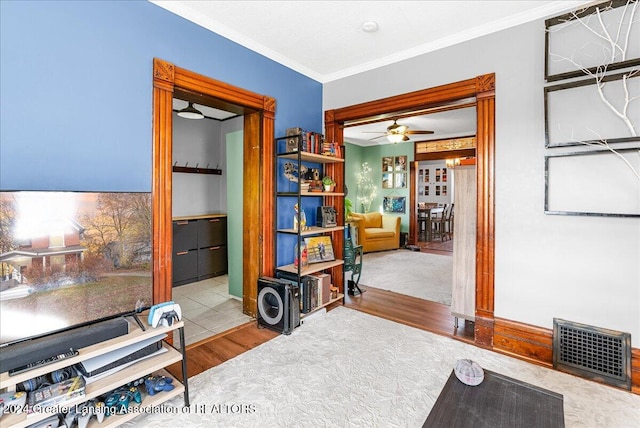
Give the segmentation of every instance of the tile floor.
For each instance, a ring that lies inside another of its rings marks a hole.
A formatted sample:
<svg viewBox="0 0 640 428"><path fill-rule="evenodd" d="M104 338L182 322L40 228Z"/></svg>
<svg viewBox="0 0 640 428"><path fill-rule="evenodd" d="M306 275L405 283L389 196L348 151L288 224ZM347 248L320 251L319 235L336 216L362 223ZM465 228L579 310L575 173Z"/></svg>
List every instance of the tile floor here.
<svg viewBox="0 0 640 428"><path fill-rule="evenodd" d="M224 275L180 286L173 288L173 301L180 304L182 312L182 317L185 322L185 346L194 343L255 319L242 313L242 301L235 297L230 296L228 292L228 276Z"/></svg>

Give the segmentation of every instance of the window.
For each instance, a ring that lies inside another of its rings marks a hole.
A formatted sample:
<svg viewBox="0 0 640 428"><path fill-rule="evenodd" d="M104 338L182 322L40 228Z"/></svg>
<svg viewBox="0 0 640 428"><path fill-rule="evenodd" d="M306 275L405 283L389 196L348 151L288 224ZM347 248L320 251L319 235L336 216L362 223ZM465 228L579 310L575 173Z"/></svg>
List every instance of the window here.
<svg viewBox="0 0 640 428"><path fill-rule="evenodd" d="M52 233L49 237L49 246L50 248L59 247L63 247L65 246L64 239L64 233Z"/></svg>

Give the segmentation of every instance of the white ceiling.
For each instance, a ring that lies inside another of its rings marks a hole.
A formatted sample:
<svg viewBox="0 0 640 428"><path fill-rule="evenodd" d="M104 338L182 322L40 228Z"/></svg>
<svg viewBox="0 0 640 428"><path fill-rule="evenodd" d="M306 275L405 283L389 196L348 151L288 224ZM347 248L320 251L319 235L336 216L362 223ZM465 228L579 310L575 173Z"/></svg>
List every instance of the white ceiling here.
<svg viewBox="0 0 640 428"><path fill-rule="evenodd" d="M406 59L530 21L556 15L594 2L590 0L534 1L334 1L180 1L148 0L153 3L322 83L328 82ZM410 129L436 131L433 135L413 136L413 140L438 139L475 134L475 109L468 108L401 119L398 123L408 125ZM364 146L387 143L386 137L370 141L376 135L364 133L376 131L383 133L392 121L345 128L345 140ZM371 33L363 31L363 23L374 20L378 25L378 31ZM221 118L218 114L198 105L207 116Z"/></svg>
<svg viewBox="0 0 640 428"><path fill-rule="evenodd" d="M324 83L402 60L530 21L564 12L594 1L576 0L550 1L546 0L488 1L249 1L235 1L149 0L153 3L314 79ZM366 20L378 23L379 31L372 33L364 32L361 27Z"/></svg>

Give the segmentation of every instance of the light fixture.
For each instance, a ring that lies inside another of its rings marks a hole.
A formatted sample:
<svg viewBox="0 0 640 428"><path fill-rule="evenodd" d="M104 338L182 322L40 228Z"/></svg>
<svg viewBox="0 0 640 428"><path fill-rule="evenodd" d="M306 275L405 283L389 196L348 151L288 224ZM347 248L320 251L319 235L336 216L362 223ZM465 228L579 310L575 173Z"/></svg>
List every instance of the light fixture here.
<svg viewBox="0 0 640 428"><path fill-rule="evenodd" d="M392 133L387 135L387 139L391 142L395 144L399 143L403 141L405 137L406 136L400 133Z"/></svg>
<svg viewBox="0 0 640 428"><path fill-rule="evenodd" d="M178 111L177 115L184 118L191 119L203 119L204 117L203 113L196 109L193 105L193 103L189 102L187 107L184 108Z"/></svg>
<svg viewBox="0 0 640 428"><path fill-rule="evenodd" d="M461 162L460 158L453 158L449 159L446 159L445 162L447 168L453 168L460 165Z"/></svg>
<svg viewBox="0 0 640 428"><path fill-rule="evenodd" d="M376 32L378 29L379 28L377 22L373 21L367 21L362 24L362 30L369 33Z"/></svg>
<svg viewBox="0 0 640 428"><path fill-rule="evenodd" d="M408 126L404 125L399 125L395 119L394 123L387 128L387 139L391 142L395 144L404 141L410 141L406 133L408 130Z"/></svg>

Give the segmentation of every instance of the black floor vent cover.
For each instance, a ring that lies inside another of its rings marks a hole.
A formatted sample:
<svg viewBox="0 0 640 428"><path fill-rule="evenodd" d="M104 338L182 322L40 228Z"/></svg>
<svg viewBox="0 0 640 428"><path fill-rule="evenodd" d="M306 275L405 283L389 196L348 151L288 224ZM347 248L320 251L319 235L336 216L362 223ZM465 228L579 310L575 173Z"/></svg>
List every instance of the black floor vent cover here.
<svg viewBox="0 0 640 428"><path fill-rule="evenodd" d="M631 390L631 334L581 324L560 319L554 318L553 351L553 367L559 370L619 387Z"/></svg>

